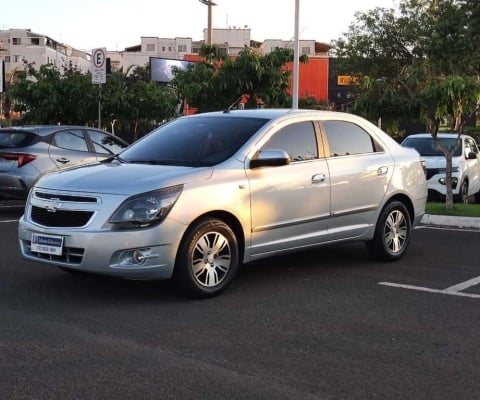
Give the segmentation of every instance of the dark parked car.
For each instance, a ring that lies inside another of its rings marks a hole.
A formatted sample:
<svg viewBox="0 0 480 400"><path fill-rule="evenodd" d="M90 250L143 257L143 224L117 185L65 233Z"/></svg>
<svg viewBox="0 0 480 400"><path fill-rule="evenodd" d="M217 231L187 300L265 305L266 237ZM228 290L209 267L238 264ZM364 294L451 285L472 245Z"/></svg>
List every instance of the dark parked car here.
<svg viewBox="0 0 480 400"><path fill-rule="evenodd" d="M4 128L0 128L0 199L26 199L30 188L39 176L47 172L54 171L70 166L94 162L112 156L128 146L127 142L113 135L98 129L79 126L45 125L41 126L27 126Z"/></svg>

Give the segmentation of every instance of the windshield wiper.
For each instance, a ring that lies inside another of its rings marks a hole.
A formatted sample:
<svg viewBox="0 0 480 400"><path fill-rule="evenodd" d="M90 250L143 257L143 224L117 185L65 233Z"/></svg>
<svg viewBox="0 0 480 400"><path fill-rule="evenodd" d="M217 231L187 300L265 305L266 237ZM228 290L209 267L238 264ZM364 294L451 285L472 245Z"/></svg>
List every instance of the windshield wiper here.
<svg viewBox="0 0 480 400"><path fill-rule="evenodd" d="M114 155L114 156L104 159L99 162L104 163L109 163L115 160L119 161L121 163L125 163L129 162L125 160L118 155Z"/></svg>
<svg viewBox="0 0 480 400"><path fill-rule="evenodd" d="M130 163L148 164L155 165L170 165L183 166L187 163L189 163L187 161L177 160L167 160L152 159L148 160L129 160Z"/></svg>

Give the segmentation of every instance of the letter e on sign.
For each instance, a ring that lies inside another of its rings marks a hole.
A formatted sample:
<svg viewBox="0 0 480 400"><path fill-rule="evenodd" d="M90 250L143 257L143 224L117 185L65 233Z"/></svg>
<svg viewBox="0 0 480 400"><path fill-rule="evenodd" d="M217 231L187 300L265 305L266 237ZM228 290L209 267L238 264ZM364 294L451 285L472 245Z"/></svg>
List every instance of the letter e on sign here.
<svg viewBox="0 0 480 400"><path fill-rule="evenodd" d="M92 83L99 84L106 83L106 48L97 48L92 50Z"/></svg>

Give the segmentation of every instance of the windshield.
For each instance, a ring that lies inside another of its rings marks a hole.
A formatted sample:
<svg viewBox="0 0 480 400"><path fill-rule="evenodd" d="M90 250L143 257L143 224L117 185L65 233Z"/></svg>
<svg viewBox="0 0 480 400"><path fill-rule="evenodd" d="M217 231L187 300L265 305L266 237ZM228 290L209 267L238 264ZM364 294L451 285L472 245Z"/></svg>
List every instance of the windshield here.
<svg viewBox="0 0 480 400"><path fill-rule="evenodd" d="M420 155L425 156L445 156L442 152L436 148L433 138L420 138L408 137L403 144L406 147L410 147L416 149ZM456 143L456 136L451 138L439 138L440 142L448 149L450 149L454 147ZM454 156L460 156L462 151L462 147L461 145L455 150Z"/></svg>
<svg viewBox="0 0 480 400"><path fill-rule="evenodd" d="M267 119L253 118L243 118L223 116L197 116L177 119L156 129L121 153L122 160L133 163L144 163L189 166L211 166L223 161L230 157L261 127L268 121Z"/></svg>

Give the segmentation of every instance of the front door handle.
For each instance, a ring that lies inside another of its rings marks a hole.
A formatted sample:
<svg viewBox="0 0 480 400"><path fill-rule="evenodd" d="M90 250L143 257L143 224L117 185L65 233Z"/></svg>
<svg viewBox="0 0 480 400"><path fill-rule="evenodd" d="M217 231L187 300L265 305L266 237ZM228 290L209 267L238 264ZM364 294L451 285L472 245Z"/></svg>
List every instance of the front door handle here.
<svg viewBox="0 0 480 400"><path fill-rule="evenodd" d="M65 164L71 161L67 158L63 157L60 158L57 158L56 161L58 161L60 163Z"/></svg>
<svg viewBox="0 0 480 400"><path fill-rule="evenodd" d="M382 175L386 175L388 171L388 166L382 166L377 169L377 175L382 176Z"/></svg>

